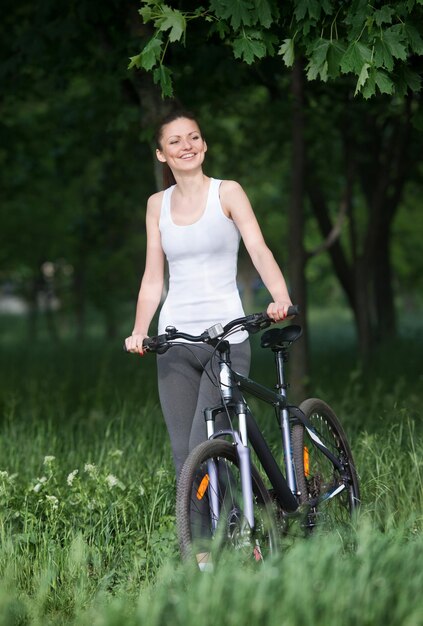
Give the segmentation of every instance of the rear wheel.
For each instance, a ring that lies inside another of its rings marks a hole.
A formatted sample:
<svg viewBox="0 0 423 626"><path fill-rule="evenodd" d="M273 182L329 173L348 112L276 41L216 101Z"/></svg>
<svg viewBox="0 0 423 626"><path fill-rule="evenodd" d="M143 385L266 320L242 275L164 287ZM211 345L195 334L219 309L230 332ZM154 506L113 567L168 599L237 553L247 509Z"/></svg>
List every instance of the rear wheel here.
<svg viewBox="0 0 423 626"><path fill-rule="evenodd" d="M270 496L256 468L252 466L252 476L254 515L254 528L251 529L244 515L242 487L240 469L235 445L223 440L211 440L199 445L192 451L184 465L178 483L176 512L179 542L183 558L195 558L200 565L202 559L215 562L225 549L236 550L249 561L261 561L271 553L276 551L277 537Z"/></svg>
<svg viewBox="0 0 423 626"><path fill-rule="evenodd" d="M342 469L337 468L314 444L310 435L303 424L294 424L292 432L293 455L300 503L313 502L307 518L307 527L311 530L316 526L324 530L339 529L349 526L354 512L358 509L360 498L358 480L352 453L345 434L335 414L329 405L318 399L308 399L301 404L300 408L308 419L319 439L342 464Z"/></svg>

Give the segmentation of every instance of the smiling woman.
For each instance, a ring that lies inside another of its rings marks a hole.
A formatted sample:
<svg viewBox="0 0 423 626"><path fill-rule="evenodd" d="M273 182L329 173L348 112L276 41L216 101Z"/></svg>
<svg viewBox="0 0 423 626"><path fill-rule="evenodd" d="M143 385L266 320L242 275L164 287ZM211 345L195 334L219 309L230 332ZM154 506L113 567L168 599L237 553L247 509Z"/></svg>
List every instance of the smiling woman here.
<svg viewBox="0 0 423 626"><path fill-rule="evenodd" d="M138 297L134 329L126 344L128 351L143 354L143 340L148 336L149 326L159 305L163 289L165 260L169 267L169 283L167 296L159 315L159 333L163 333L169 324L187 333L198 334L216 323L225 323L244 314L236 282L238 250L241 236L254 264L273 300L266 311L276 322L284 319L291 302L283 275L265 242L248 198L240 185L234 181L213 179L204 174L203 167L207 146L197 122L192 114L179 111L164 119L157 132L157 158L172 176L164 190L152 195L148 200L146 220L147 232L147 249L145 269ZM202 409L220 402L219 392L212 379L212 347L181 344L157 357L160 402L170 437L177 477L190 450L207 438ZM241 374L249 374L250 348L247 333L241 331L230 336L232 364Z"/></svg>

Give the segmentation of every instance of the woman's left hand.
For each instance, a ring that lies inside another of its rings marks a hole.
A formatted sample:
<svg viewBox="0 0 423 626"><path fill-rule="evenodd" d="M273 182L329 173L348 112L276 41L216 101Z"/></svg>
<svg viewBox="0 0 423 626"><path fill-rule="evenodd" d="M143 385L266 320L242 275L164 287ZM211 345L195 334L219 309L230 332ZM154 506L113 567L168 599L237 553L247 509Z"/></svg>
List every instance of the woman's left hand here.
<svg viewBox="0 0 423 626"><path fill-rule="evenodd" d="M286 319L287 315L288 309L292 304L290 300L288 301L279 301L271 302L267 308L267 314L272 318L274 322L279 322Z"/></svg>

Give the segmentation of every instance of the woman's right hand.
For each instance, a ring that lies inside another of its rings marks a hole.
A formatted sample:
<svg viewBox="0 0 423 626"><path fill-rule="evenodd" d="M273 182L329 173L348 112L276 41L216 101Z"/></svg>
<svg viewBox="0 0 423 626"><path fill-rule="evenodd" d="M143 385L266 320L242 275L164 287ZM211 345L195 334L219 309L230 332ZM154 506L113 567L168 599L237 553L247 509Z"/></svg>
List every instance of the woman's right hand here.
<svg viewBox="0 0 423 626"><path fill-rule="evenodd" d="M125 341L126 351L133 353L138 353L142 356L144 353L143 344L143 340L149 336L147 334L137 333L133 333L131 336L126 338Z"/></svg>

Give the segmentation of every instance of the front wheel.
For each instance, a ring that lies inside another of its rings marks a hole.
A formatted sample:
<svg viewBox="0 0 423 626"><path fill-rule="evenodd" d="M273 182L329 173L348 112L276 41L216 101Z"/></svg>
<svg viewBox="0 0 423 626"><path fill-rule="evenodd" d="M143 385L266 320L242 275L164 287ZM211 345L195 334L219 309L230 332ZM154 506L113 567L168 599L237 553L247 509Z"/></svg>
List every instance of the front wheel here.
<svg viewBox="0 0 423 626"><path fill-rule="evenodd" d="M292 433L293 455L300 503L311 503L306 525L310 531L316 526L324 530L341 529L348 526L359 505L360 499L359 484L352 453L343 429L331 407L321 400L312 398L304 401L300 407L319 439L341 464L342 468L338 468L314 443L312 437L302 423L293 425Z"/></svg>
<svg viewBox="0 0 423 626"><path fill-rule="evenodd" d="M178 482L176 512L177 525L180 547L183 558L195 558L200 567L202 561L216 561L225 548L237 551L248 560L262 561L269 554L276 551L277 538L270 496L262 480L255 467L251 466L254 512L254 528L251 529L243 513L243 491L236 446L224 440L213 440L202 443L191 452L184 465Z"/></svg>

